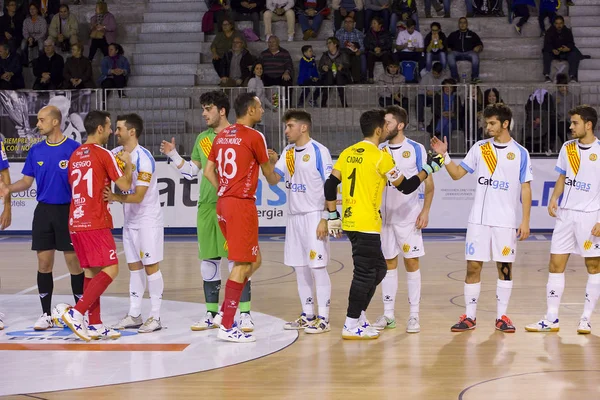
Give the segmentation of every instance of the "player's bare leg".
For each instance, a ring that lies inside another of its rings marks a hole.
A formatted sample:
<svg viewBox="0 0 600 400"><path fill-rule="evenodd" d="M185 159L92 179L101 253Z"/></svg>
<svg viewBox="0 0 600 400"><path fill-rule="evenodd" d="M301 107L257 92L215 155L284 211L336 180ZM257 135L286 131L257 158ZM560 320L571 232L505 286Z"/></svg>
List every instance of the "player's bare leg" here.
<svg viewBox="0 0 600 400"><path fill-rule="evenodd" d="M497 308L496 329L506 333L515 333L515 328L511 320L507 317L506 313L513 286L512 275L512 263L502 262L497 262L498 277L496 297L497 299Z"/></svg>
<svg viewBox="0 0 600 400"><path fill-rule="evenodd" d="M586 286L586 291L584 303L584 310L579 322L577 332L581 334L587 334L591 333L591 317L599 297L600 297L600 257L589 257L584 259L588 274L588 280Z"/></svg>
<svg viewBox="0 0 600 400"><path fill-rule="evenodd" d="M51 316L52 298L54 283L52 274L55 254L55 250L45 250L43 251L37 251L38 265L37 282L38 290L42 308L42 313L34 325L34 330L46 330L54 326Z"/></svg>
<svg viewBox="0 0 600 400"><path fill-rule="evenodd" d="M464 288L464 296L466 307L466 312L460 317L458 322L450 328L452 332L461 332L473 329L476 327L476 314L477 304L481 289L481 280L480 276L483 265L484 262L468 260L467 263L467 270Z"/></svg>

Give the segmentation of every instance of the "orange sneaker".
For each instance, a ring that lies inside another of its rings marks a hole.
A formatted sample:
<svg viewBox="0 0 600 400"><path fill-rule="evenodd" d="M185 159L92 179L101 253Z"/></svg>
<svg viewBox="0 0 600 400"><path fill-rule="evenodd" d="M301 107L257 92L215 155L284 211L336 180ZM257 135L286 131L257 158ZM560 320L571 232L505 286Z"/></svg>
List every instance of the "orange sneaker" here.
<svg viewBox="0 0 600 400"><path fill-rule="evenodd" d="M454 332L461 332L469 330L475 329L476 325L476 319L474 319L468 318L464 313L459 319L458 323L457 323L451 327L451 331Z"/></svg>
<svg viewBox="0 0 600 400"><path fill-rule="evenodd" d="M513 333L515 332L515 328L512 322L506 315L502 315L502 317L501 318L496 320L496 329L503 332L508 333Z"/></svg>

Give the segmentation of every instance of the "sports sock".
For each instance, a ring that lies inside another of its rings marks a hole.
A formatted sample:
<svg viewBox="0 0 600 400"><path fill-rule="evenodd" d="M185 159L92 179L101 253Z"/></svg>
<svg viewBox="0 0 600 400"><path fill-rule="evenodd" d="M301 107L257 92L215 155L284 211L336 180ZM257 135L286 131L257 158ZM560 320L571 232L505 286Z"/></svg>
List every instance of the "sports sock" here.
<svg viewBox="0 0 600 400"><path fill-rule="evenodd" d="M53 276L52 272L48 273L42 273L38 271L37 276L37 280L38 290L42 308L43 313L46 313L49 317L51 314L51 308L53 288L54 287Z"/></svg>
<svg viewBox="0 0 600 400"><path fill-rule="evenodd" d="M235 264L234 261L228 261L228 269L231 274L231 272Z"/></svg>
<svg viewBox="0 0 600 400"><path fill-rule="evenodd" d="M318 305L318 315L325 318L327 320L329 319L329 315L331 292L331 283L329 275L326 267L312 269L312 273L314 280L315 284L317 301Z"/></svg>
<svg viewBox="0 0 600 400"><path fill-rule="evenodd" d="M497 290L496 294L497 300L497 319L501 319L502 316L506 314L510 298L513 285L513 280L509 281L497 279Z"/></svg>
<svg viewBox="0 0 600 400"><path fill-rule="evenodd" d="M162 273L160 270L155 273L147 276L148 284L149 295L151 303L151 309L150 316L157 320L161 319L160 318L160 311L162 300L163 293L164 289L164 282Z"/></svg>
<svg viewBox="0 0 600 400"><path fill-rule="evenodd" d="M408 297L409 305L409 317L418 317L420 308L421 290L421 273L420 269L413 272L406 272L407 280Z"/></svg>
<svg viewBox="0 0 600 400"><path fill-rule="evenodd" d="M584 302L584 310L581 318L586 318L590 320L595 307L599 297L600 297L600 273L598 274L588 274L588 279L586 287L586 294Z"/></svg>
<svg viewBox="0 0 600 400"><path fill-rule="evenodd" d="M347 329L351 330L357 327L359 322L359 319L352 318L346 317L345 323L344 324Z"/></svg>
<svg viewBox="0 0 600 400"><path fill-rule="evenodd" d="M239 300L241 296L245 283L239 283L228 279L226 283L225 292L225 297L223 303L223 316L221 324L224 328L229 329L233 326L234 319L238 306Z"/></svg>
<svg viewBox="0 0 600 400"><path fill-rule="evenodd" d="M549 273L548 281L546 286L547 292L547 311L546 316L547 320L553 322L558 318L559 312L559 308L562 295L564 291L565 283L565 277L564 273Z"/></svg>
<svg viewBox="0 0 600 400"><path fill-rule="evenodd" d="M130 271L130 282L129 286L130 296L130 304L129 315L136 317L141 315L142 302L146 287L146 282L147 278L146 273L144 269L139 269L141 270Z"/></svg>
<svg viewBox="0 0 600 400"><path fill-rule="evenodd" d="M301 267L295 267L296 274L297 280L298 291L303 311L309 319L314 317L314 306L313 283L313 278L311 270L308 266L303 266Z"/></svg>
<svg viewBox="0 0 600 400"><path fill-rule="evenodd" d="M248 279L241 294L239 306L240 313L249 313L251 309L251 279Z"/></svg>
<svg viewBox="0 0 600 400"><path fill-rule="evenodd" d="M388 318L394 318L395 302L395 298L397 294L398 286L398 272L396 268L392 270L387 270L386 274L381 284L384 309L384 315Z"/></svg>
<svg viewBox="0 0 600 400"><path fill-rule="evenodd" d="M97 301L111 283L113 281L111 277L107 274L102 271L93 278L89 282L84 291L84 295L77 304L74 308L83 315L89 310L93 303Z"/></svg>
<svg viewBox="0 0 600 400"><path fill-rule="evenodd" d="M476 315L477 303L480 293L481 289L481 282L473 284L469 284L465 283L464 288L464 295L466 307L466 316L474 320L476 319Z"/></svg>
<svg viewBox="0 0 600 400"><path fill-rule="evenodd" d="M102 323L101 319L100 308L100 300L98 299L91 305L88 311L88 321L90 325L97 325ZM92 278L84 277L84 294L89 285L90 281L91 283Z"/></svg>
<svg viewBox="0 0 600 400"><path fill-rule="evenodd" d="M221 280L216 281L204 281L203 286L207 311L211 312L213 318L217 314L219 309L218 305L219 299L219 294L221 287Z"/></svg>
<svg viewBox="0 0 600 400"><path fill-rule="evenodd" d="M75 305L83 295L84 287L84 274L82 271L82 273L74 275L75 274L71 274L71 283L72 291L75 301Z"/></svg>

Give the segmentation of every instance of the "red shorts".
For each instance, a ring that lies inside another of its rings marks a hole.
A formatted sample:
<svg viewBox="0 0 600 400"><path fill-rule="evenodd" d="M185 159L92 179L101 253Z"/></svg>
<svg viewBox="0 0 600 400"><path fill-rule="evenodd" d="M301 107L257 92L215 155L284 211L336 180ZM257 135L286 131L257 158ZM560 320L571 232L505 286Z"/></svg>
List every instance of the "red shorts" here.
<svg viewBox="0 0 600 400"><path fill-rule="evenodd" d="M243 262L252 262L256 261L259 249L258 242L258 219L256 206L253 200L245 200L228 197L218 199L216 208L219 225L225 239L228 250L228 259L232 261Z"/></svg>
<svg viewBox="0 0 600 400"><path fill-rule="evenodd" d="M110 229L104 229L92 230L86 231L70 232L71 241L82 268L105 267L118 264L116 245Z"/></svg>

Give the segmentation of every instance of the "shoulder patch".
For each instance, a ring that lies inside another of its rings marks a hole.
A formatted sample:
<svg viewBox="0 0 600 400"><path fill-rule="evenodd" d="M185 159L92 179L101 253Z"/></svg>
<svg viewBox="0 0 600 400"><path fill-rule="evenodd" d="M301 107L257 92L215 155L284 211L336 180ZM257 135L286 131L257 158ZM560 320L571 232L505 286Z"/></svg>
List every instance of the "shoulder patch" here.
<svg viewBox="0 0 600 400"><path fill-rule="evenodd" d="M205 156L208 157L211 151L212 146L212 142L209 137L204 137L199 143L200 148Z"/></svg>

